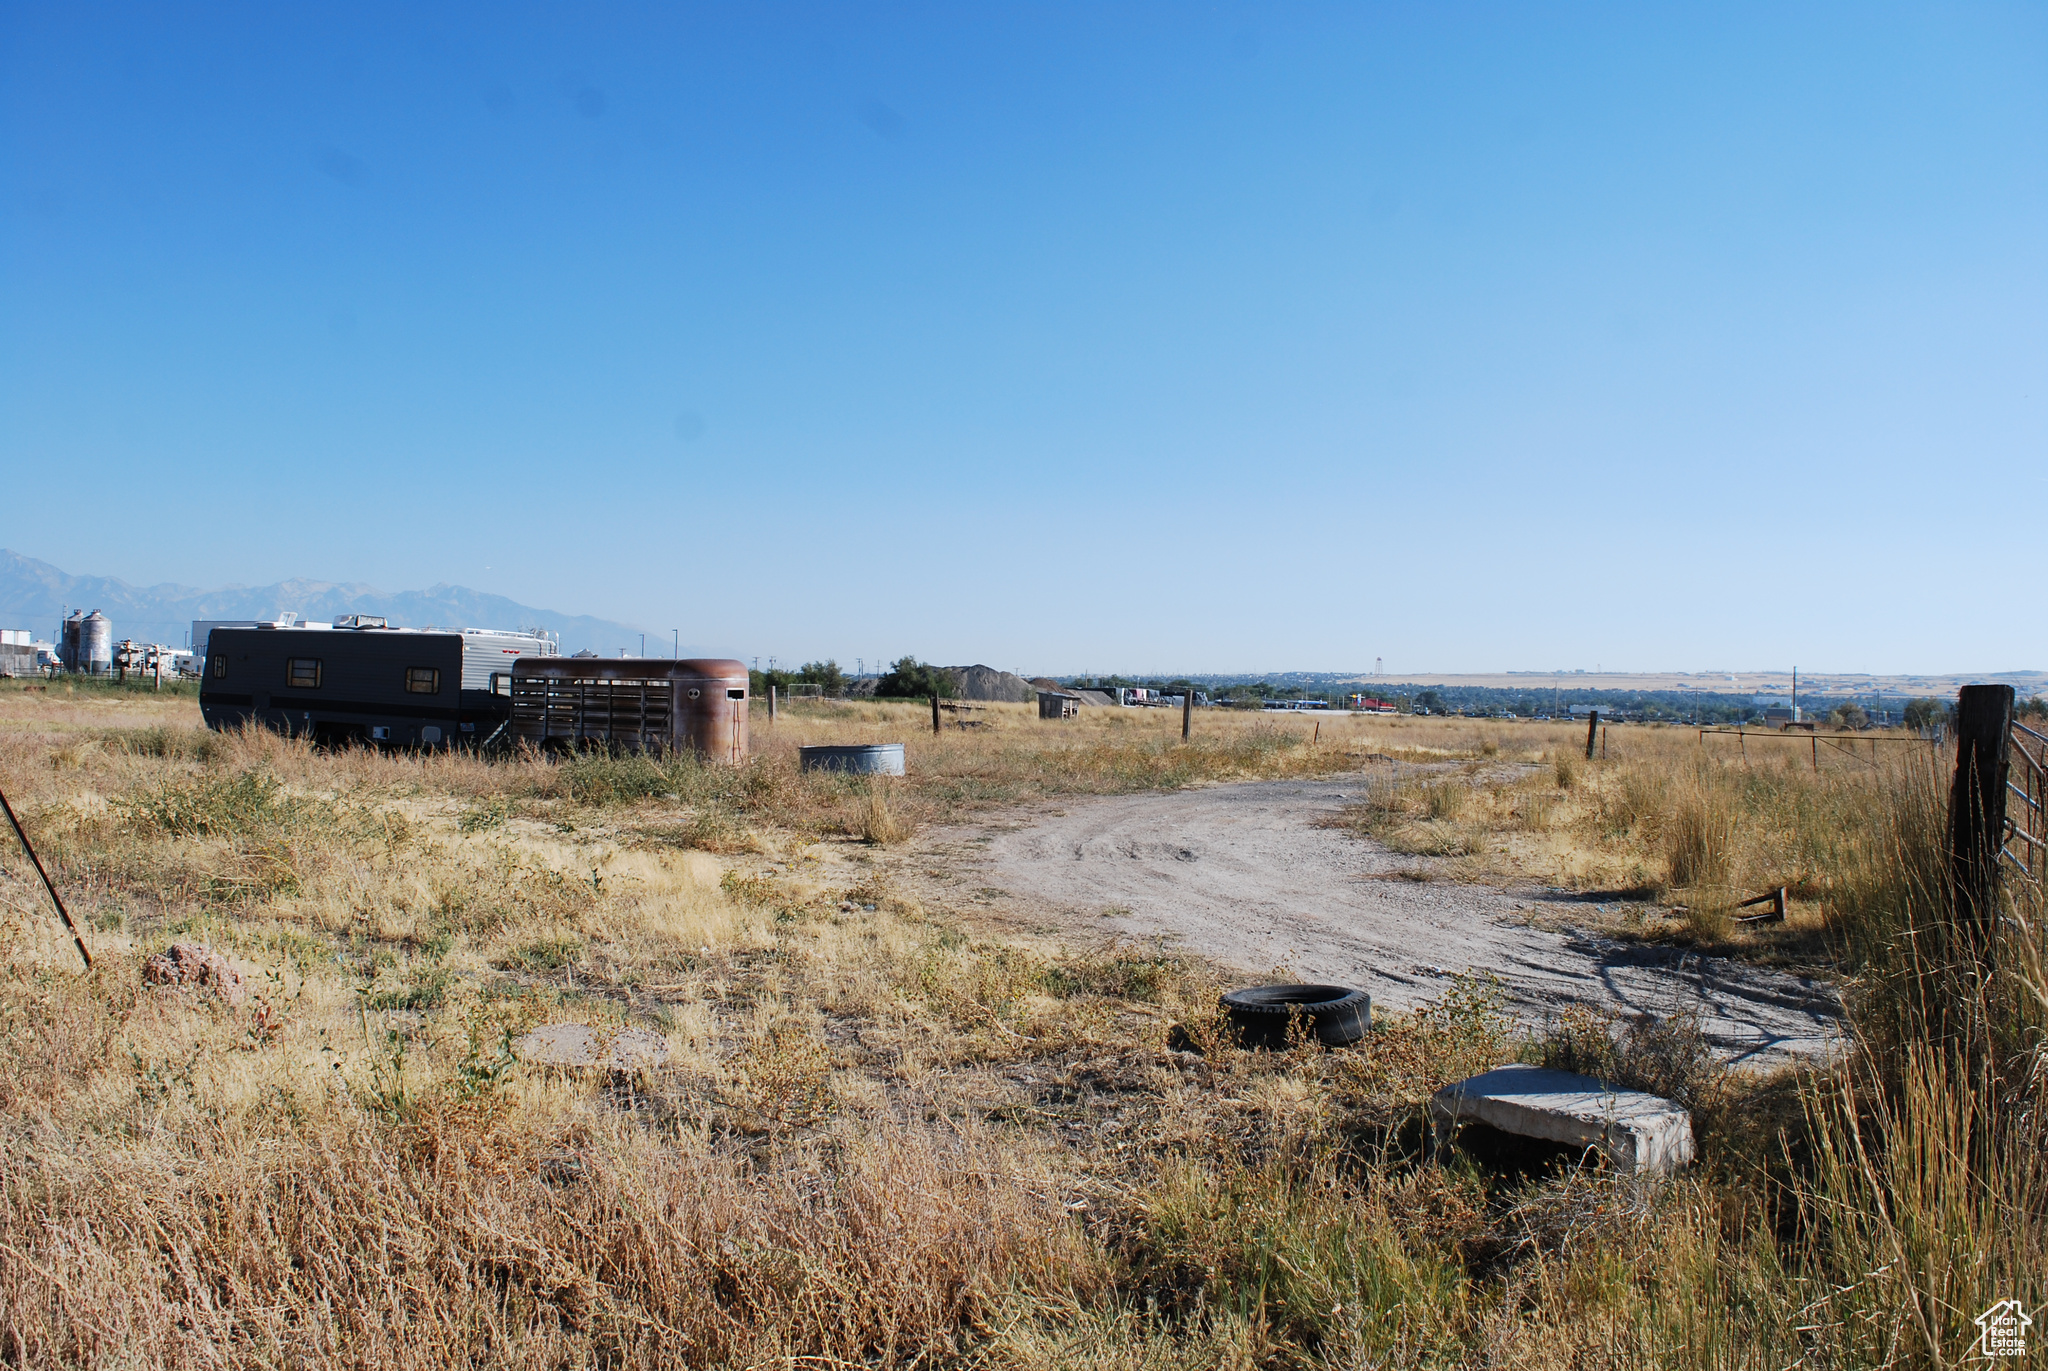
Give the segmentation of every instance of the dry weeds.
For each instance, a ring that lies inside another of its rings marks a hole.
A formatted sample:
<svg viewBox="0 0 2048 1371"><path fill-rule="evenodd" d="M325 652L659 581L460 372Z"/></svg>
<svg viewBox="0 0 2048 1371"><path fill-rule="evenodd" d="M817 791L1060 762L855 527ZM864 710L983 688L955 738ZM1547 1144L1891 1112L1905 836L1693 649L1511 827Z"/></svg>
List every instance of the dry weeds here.
<svg viewBox="0 0 2048 1371"><path fill-rule="evenodd" d="M15 1364L1246 1366L1852 1365L1960 1356L1973 1302L2009 1288L2036 1303L2043 1185L2016 1132L1958 1154L1992 1158L2000 1184L1985 1191L1945 1159L1980 1090L2031 1100L2008 1080L1961 1082L1899 1015L1849 1068L1806 1082L1731 1082L1689 1050L1682 1025L1569 1024L1547 1044L1517 1043L1478 983L1342 1052L1238 1053L1220 1042L1206 967L1125 942L1065 952L986 938L892 888L875 848L965 808L1070 794L1384 766L1386 822L1432 864L1574 859L1579 880L1640 863L1649 882L1728 886L1794 870L1860 930L1874 988L1912 920L1929 797L1903 773L1854 788L1739 777L1648 751L1588 764L1539 727L1421 720L1304 723L1206 714L1192 748L1163 713L1110 712L1063 726L996 708L984 728L918 735L915 709L818 705L791 710L738 772L604 757L552 762L323 752L261 734L218 737L193 728L190 701L38 694L0 699L0 774L89 930L100 965L81 976L18 857L0 863L0 1245L0 1356ZM1422 1156L1419 1106L1439 1084L1519 1053L1547 1054L1683 1094L1700 1109L1707 1166L1662 1186L1569 1168L1526 1175ZM560 1020L654 1028L671 1044L669 1068L627 1076L524 1067L508 1046L529 1025ZM257 991L241 1009L142 986L140 959L178 937L229 952ZM908 741L912 775L882 785L797 771L800 741ZM2041 1015L1987 1006L2014 1061ZM1844 843L1830 826L1876 814L1888 837Z"/></svg>

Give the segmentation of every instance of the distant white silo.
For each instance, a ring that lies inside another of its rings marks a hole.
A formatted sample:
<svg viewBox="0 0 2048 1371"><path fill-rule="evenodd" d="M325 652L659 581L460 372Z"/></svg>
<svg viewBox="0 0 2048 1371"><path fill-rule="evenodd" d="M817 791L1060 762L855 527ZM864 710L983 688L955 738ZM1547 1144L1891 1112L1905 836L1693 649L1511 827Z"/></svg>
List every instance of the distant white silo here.
<svg viewBox="0 0 2048 1371"><path fill-rule="evenodd" d="M112 633L110 621L96 609L80 623L77 649L78 655L78 668L92 674L109 674L112 668Z"/></svg>

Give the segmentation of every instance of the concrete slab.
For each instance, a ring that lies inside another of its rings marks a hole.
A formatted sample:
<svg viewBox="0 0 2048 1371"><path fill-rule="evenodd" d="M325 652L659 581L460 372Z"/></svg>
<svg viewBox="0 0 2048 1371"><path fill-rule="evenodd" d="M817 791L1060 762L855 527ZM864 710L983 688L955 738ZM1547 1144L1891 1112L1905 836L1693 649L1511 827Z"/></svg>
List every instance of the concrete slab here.
<svg viewBox="0 0 2048 1371"><path fill-rule="evenodd" d="M655 1067L667 1063L670 1055L668 1044L659 1034L643 1029L600 1030L587 1025L566 1023L540 1026L513 1043L515 1055L524 1063L568 1067L598 1067L624 1071Z"/></svg>
<svg viewBox="0 0 2048 1371"><path fill-rule="evenodd" d="M1629 1172L1669 1172L1694 1160L1694 1139L1689 1111L1667 1099L1642 1092L1623 1090L1591 1077L1526 1065L1506 1065L1443 1088L1432 1099L1432 1120L1439 1146L1447 1146L1459 1123L1481 1122L1511 1134L1582 1147L1597 1146L1618 1169Z"/></svg>

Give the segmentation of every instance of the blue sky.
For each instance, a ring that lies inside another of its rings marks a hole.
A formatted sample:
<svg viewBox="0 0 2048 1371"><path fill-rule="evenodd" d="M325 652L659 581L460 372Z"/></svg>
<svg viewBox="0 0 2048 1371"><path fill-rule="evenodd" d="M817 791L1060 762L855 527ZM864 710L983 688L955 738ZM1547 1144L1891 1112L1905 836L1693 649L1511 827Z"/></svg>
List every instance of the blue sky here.
<svg viewBox="0 0 2048 1371"><path fill-rule="evenodd" d="M627 6L103 6L7 3L0 20L0 542L73 571L210 586L307 576L405 589L449 580L746 656L918 656L1053 671L1621 667L1990 670L2048 665L2037 608L1955 603L1986 567L2035 588L2048 490L2048 8L2040 5Z"/></svg>

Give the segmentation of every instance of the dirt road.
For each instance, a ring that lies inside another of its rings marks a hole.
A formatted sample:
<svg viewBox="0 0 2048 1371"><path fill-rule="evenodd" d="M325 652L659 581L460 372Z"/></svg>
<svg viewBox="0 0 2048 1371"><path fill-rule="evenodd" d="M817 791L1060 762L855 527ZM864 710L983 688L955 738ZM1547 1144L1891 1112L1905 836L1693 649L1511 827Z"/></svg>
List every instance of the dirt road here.
<svg viewBox="0 0 2048 1371"><path fill-rule="evenodd" d="M1514 1013L1535 1024L1570 1003L1698 1015L1707 1036L1735 1062L1766 1065L1827 1049L1839 1019L1836 996L1826 984L1677 949L1632 944L1554 926L1577 905L1577 897L1394 878L1391 873L1416 864L1372 843L1315 824L1361 794L1362 779L1250 783L1075 802L1023 825L946 843L1006 914L1099 942L1115 933L1137 939L1167 938L1176 946L1261 978L1280 967L1293 979L1351 984L1369 990L1377 1006L1396 1011L1437 997L1452 976L1469 971L1497 973Z"/></svg>

